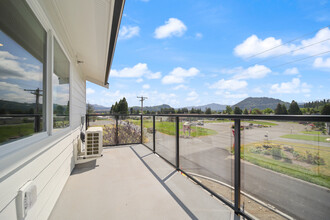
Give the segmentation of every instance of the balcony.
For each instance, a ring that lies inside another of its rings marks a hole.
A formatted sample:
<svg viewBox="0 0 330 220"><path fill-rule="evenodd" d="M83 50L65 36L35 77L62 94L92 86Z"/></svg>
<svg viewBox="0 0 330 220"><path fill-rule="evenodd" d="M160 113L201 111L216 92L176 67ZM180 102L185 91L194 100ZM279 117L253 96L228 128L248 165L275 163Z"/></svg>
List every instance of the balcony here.
<svg viewBox="0 0 330 220"><path fill-rule="evenodd" d="M186 219L230 219L242 217L249 219L326 219L330 212L330 168L330 137L328 128L330 120L330 116L288 116L242 115L132 115L126 116L112 115L87 115L87 126L103 126L104 156L94 161L76 166L67 183L49 219L91 219L128 219L132 218L143 219L167 218Z"/></svg>

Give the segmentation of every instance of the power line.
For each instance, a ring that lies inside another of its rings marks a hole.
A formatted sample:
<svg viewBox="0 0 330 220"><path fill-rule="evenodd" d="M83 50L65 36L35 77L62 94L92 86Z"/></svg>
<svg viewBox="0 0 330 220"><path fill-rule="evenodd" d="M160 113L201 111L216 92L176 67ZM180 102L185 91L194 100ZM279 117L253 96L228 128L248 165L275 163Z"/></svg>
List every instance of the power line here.
<svg viewBox="0 0 330 220"><path fill-rule="evenodd" d="M305 34L291 40L287 41L286 42L271 48L265 50L250 56L244 59L250 59L254 57L258 56L267 52L273 50L282 46L290 43L303 38L314 33L327 28L330 27L330 25L328 25L326 26L318 29ZM225 68L227 68L233 65L243 62L244 61L239 61L235 62L224 67Z"/></svg>
<svg viewBox="0 0 330 220"><path fill-rule="evenodd" d="M288 54L304 49L312 46L318 44L322 43L326 41L330 40L330 38L327 38L327 39L317 42L311 44L295 49L288 52L286 52L276 56L274 56L270 58L262 60L253 64L252 65L252 66L258 64L263 63L267 61L272 60L274 59L285 55Z"/></svg>

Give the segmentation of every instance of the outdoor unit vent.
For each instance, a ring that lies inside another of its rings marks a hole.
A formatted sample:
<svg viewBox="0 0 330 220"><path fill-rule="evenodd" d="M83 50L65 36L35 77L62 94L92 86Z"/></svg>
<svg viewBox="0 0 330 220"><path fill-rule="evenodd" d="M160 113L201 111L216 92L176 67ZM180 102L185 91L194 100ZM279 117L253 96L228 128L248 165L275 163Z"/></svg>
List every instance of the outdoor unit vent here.
<svg viewBox="0 0 330 220"><path fill-rule="evenodd" d="M103 145L103 131L102 127L91 127L86 131L85 146L85 156L86 158L93 157L97 157L102 155Z"/></svg>

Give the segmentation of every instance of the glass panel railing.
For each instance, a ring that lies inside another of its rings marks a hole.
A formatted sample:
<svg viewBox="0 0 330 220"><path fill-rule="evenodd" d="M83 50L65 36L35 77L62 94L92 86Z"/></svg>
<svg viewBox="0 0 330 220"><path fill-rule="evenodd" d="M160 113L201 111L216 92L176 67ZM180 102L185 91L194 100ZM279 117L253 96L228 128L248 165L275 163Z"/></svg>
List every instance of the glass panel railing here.
<svg viewBox="0 0 330 220"><path fill-rule="evenodd" d="M233 144L232 123L227 120L217 120L213 118L185 117L180 117L180 137L179 141L180 147L180 168L184 171L192 176L202 184L207 187L232 204L234 200L233 188L234 184L233 179L234 177L232 148Z"/></svg>
<svg viewBox="0 0 330 220"><path fill-rule="evenodd" d="M102 127L103 129L103 146L110 146L115 145L117 144L116 129L116 121L115 116L88 116L89 123L89 127Z"/></svg>
<svg viewBox="0 0 330 220"><path fill-rule="evenodd" d="M255 120L253 121L242 121L241 152L241 176L242 180L241 209L252 216L261 219L284 219L290 217L301 219L326 219L329 214L330 207L329 203L330 199L330 136L326 128L326 123L320 122L265 121Z"/></svg>
<svg viewBox="0 0 330 220"><path fill-rule="evenodd" d="M144 144L150 149L152 150L153 148L153 117L151 116L143 116L143 140L142 138L143 144Z"/></svg>
<svg viewBox="0 0 330 220"><path fill-rule="evenodd" d="M136 144L141 143L141 116L119 116L118 123L118 144Z"/></svg>
<svg viewBox="0 0 330 220"><path fill-rule="evenodd" d="M156 116L155 119L156 117L155 125L156 131L155 136L156 134L156 152L167 160L174 165L176 164L176 128L175 117L167 116Z"/></svg>

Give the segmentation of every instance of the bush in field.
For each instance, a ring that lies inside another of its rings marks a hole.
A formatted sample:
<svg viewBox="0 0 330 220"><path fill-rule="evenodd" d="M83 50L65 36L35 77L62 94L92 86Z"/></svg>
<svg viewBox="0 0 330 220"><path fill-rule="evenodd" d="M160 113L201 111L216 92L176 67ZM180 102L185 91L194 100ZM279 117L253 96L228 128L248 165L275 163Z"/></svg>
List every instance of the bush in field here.
<svg viewBox="0 0 330 220"><path fill-rule="evenodd" d="M305 161L310 164L317 165L324 165L325 163L324 159L320 157L318 153L314 154L314 155L308 151L306 151L306 154Z"/></svg>
<svg viewBox="0 0 330 220"><path fill-rule="evenodd" d="M290 146L285 146L283 147L284 151L286 151L292 153L294 152L294 148Z"/></svg>
<svg viewBox="0 0 330 220"><path fill-rule="evenodd" d="M274 147L272 147L272 157L277 160L281 160L282 156L281 148L278 146Z"/></svg>
<svg viewBox="0 0 330 220"><path fill-rule="evenodd" d="M292 164L292 159L288 157L288 156L284 154L283 156L284 162Z"/></svg>
<svg viewBox="0 0 330 220"><path fill-rule="evenodd" d="M116 134L117 131L116 126L105 126L104 129L104 138L105 144L113 145L117 144L140 143L141 139L141 131L140 127L128 122L122 121L121 120L118 126L118 138Z"/></svg>

